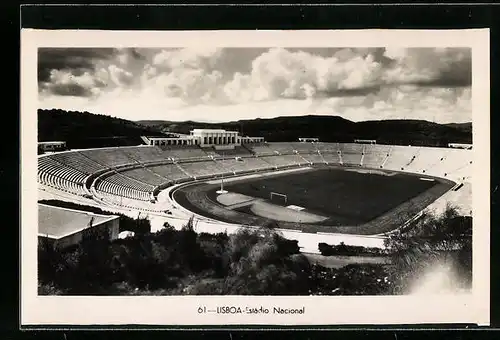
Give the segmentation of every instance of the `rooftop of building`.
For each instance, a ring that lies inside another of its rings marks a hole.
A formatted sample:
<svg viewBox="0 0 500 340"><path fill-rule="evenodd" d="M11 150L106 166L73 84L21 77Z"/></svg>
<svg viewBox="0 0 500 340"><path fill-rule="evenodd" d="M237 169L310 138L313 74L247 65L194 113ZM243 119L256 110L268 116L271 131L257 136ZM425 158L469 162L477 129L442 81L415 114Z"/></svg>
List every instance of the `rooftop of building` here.
<svg viewBox="0 0 500 340"><path fill-rule="evenodd" d="M61 144L65 144L67 142L63 141L44 141L42 142L38 142L39 145L48 145L57 144L57 145Z"/></svg>
<svg viewBox="0 0 500 340"><path fill-rule="evenodd" d="M41 236L46 236L57 239L74 234L89 227L89 223L93 217L92 225L96 226L109 221L119 218L119 216L111 215L101 215L88 212L51 206L50 205L38 204L38 234Z"/></svg>

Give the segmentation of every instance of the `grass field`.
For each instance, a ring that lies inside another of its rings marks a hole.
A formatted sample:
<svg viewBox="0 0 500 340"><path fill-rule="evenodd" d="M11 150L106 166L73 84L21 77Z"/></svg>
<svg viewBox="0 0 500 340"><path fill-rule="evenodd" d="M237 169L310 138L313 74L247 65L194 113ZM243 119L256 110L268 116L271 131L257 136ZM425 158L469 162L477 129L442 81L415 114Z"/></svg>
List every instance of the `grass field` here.
<svg viewBox="0 0 500 340"><path fill-rule="evenodd" d="M257 204L241 204L240 200L219 202L220 196L215 192L221 187L217 182L189 184L174 192L175 199L180 205L197 214L221 221L243 225L263 225L273 220L272 215L283 215L284 208L289 218L279 219L279 228L299 230L311 233L319 232L364 235L374 235L388 232L398 227L440 197L455 184L445 179L422 180L416 175L394 172L374 171L365 169L336 167L318 167L298 173L277 174L252 178L245 178L226 183L224 187L237 198L239 194L254 197ZM277 200L272 202L276 209L275 214L269 214L269 195L271 191L283 193L289 197L286 205L294 205L306 208L300 212L287 208ZM311 222L302 218L302 212L319 216L329 216L326 220ZM265 214L254 209L267 202Z"/></svg>
<svg viewBox="0 0 500 340"><path fill-rule="evenodd" d="M286 194L288 199L286 204L304 207L309 212L331 217L320 224L339 225L358 225L370 221L395 207L425 191L435 185L435 181L424 181L413 175L401 174L390 176L380 174L362 173L337 169L320 169L306 173L288 174L268 178L264 177L242 182L228 183L226 189L233 192L260 198L269 199L270 192L276 192ZM281 202L277 200L272 203Z"/></svg>

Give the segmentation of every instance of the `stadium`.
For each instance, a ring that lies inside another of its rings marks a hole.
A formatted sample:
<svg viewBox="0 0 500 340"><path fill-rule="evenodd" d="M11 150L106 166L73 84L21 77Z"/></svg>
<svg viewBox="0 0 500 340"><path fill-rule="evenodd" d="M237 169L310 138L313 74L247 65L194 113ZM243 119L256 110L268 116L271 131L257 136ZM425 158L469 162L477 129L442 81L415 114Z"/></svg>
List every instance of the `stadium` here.
<svg viewBox="0 0 500 340"><path fill-rule="evenodd" d="M142 137L143 145L57 151L49 152L38 156L38 183L42 198L61 198L67 201L101 207L109 210L147 217L151 220L167 221L172 225L181 226L193 216L196 222L196 230L210 233L233 232L242 227L272 226L281 231L286 238L297 240L303 252L318 252L318 244L322 242L379 247L383 247L383 239L391 232L418 218L425 209L439 209L451 203L459 208L463 215L471 215L471 195L472 145L450 144L446 147L407 146L378 144L376 140L354 140L348 143L326 143L314 138L305 138L297 142L266 142L260 137L241 137L233 131L193 130L190 135L165 138ZM209 137L214 131L222 136L218 139Z"/></svg>

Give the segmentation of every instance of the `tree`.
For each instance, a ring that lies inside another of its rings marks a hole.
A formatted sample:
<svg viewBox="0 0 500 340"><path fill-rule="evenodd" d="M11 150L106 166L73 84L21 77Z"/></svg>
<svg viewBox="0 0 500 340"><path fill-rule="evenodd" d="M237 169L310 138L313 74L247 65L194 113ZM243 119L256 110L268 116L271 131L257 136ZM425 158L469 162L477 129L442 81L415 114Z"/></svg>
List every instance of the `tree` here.
<svg viewBox="0 0 500 340"><path fill-rule="evenodd" d="M230 269L223 288L224 294L252 295L299 295L308 293L308 280L310 269L309 263L302 254L298 254L298 247L295 242L290 243L274 230L265 228L257 229L245 228L230 236L228 251L231 262Z"/></svg>
<svg viewBox="0 0 500 340"><path fill-rule="evenodd" d="M439 215L426 212L417 220L391 234L384 242L392 259L391 276L395 283L395 293L404 293L408 291L408 285L420 275L432 264L441 263L451 264L466 282L470 284L472 277L472 217L460 216L456 207L448 205L443 213Z"/></svg>

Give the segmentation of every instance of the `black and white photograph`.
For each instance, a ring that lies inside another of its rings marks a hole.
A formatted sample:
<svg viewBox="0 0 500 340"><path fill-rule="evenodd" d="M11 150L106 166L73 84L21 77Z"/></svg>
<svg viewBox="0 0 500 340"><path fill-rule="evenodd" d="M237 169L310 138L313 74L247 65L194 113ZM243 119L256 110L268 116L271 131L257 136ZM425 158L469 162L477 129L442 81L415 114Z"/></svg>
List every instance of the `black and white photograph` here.
<svg viewBox="0 0 500 340"><path fill-rule="evenodd" d="M191 317L242 319L256 314L261 321L273 317L311 319L312 307L334 303L334 298L356 298L356 309L373 297L392 297L390 304L370 302L372 310L384 311L399 298L418 302L421 309L431 306L437 297L472 297L490 270L477 267L479 256L489 256L489 244L478 244L489 237L489 216L479 209L489 166L481 173L477 164L490 156L477 154L489 143L482 131L490 114L473 97L489 102L487 79L475 79L475 35L456 31L454 39L429 39L427 44L412 46L412 38L386 41L373 32L358 40L338 39L343 45L334 46L310 33L311 40L290 39L294 44L258 41L266 32L257 32L235 45L234 38L226 44L215 35L165 43L130 38L94 40L83 31L43 42L39 40L29 50L30 103L23 109L23 123L29 124L29 153L23 153L23 165L29 164L29 195L33 225L23 228L23 237L30 237L30 259L36 259L30 270L30 292L43 299L125 297L144 301L156 298L185 298L194 303ZM468 301L461 310L473 309L472 318L484 320L481 307L474 309ZM286 297L312 299L310 303L284 303Z"/></svg>

